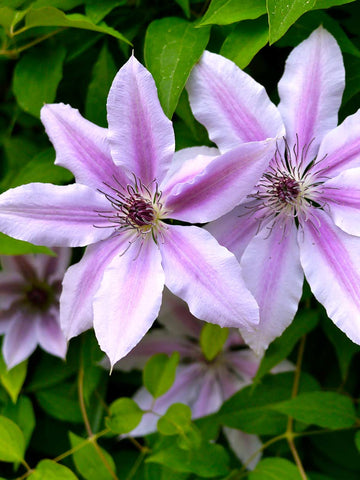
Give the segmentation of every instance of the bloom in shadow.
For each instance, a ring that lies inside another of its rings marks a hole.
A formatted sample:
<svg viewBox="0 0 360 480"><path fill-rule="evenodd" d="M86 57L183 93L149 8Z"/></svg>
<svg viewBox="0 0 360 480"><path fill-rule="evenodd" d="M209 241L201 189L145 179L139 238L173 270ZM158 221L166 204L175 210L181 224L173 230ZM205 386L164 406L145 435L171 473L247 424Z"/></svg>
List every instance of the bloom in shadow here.
<svg viewBox="0 0 360 480"><path fill-rule="evenodd" d="M315 296L325 307L328 315L354 342L360 343L360 182L360 110L337 126L337 117L345 82L345 75L341 52L334 38L324 28L320 27L290 53L279 86L280 102L277 109L261 86L229 60L221 56L206 52L193 72L188 86L191 105L197 119L206 126L212 139L224 153L243 143L283 134L285 139L279 142L276 153L268 168L252 192L231 212L209 226L208 230L240 260L247 285L257 300L260 308L260 321L255 333L244 334L247 342L258 352L262 352L276 336L280 335L293 319L301 296L304 274Z"/></svg>
<svg viewBox="0 0 360 480"><path fill-rule="evenodd" d="M75 246L90 245L80 263L71 267L65 276L60 310L61 324L67 340L93 326L101 348L107 353L112 364L128 353L144 335L158 315L164 282L172 292L185 300L196 317L225 326L235 326L251 331L258 322L258 307L253 297L245 287L236 258L204 229L187 224L208 222L228 212L249 194L271 159L275 148L275 140L248 143L220 156L218 150L203 147L186 149L174 155L174 136L172 124L162 111L151 74L133 56L118 72L110 90L107 105L109 129L103 129L85 120L77 111L64 104L45 105L40 115L56 151L56 163L72 170L77 183L66 186L34 183L9 190L0 196L0 230L17 238L48 246Z"/></svg>
<svg viewBox="0 0 360 480"><path fill-rule="evenodd" d="M133 437L146 435L156 431L159 415L163 415L172 404L180 402L188 405L191 409L193 419L197 419L216 412L227 399L240 389L250 384L260 364L260 358L246 347L242 338L237 329L229 329L228 336L221 350L211 360L207 359L200 346L200 334L204 324L196 320L189 312L184 302L165 291L163 305L158 319L163 328L154 329L148 333L129 355L116 364L115 368L125 371L129 371L133 369L142 369L149 358L156 353L163 353L170 354L176 351L180 353L180 362L177 368L175 381L167 393L155 400L145 387L140 388L133 398L143 410L150 410L154 412L145 413L140 424L129 435ZM259 450L261 443L257 436L243 433L241 431L225 427L224 432L230 445L242 462L247 462L253 454ZM285 361L272 371L281 371L292 370L294 366L289 362ZM258 453L250 463L248 467L254 467L260 457Z"/></svg>
<svg viewBox="0 0 360 480"><path fill-rule="evenodd" d="M3 269L0 273L0 333L5 334L2 349L5 362L9 369L15 366L30 356L38 345L51 354L64 359L67 347L65 338L60 328L59 315L59 299L61 291L61 283L66 269L70 262L71 249L63 248L55 248L56 257L42 254L15 256L2 256L1 261Z"/></svg>

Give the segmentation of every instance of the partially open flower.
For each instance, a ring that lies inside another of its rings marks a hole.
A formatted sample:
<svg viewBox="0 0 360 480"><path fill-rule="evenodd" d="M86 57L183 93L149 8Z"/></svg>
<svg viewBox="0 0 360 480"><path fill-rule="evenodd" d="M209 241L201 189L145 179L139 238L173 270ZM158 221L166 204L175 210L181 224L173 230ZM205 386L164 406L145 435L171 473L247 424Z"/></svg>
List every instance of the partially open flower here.
<svg viewBox="0 0 360 480"><path fill-rule="evenodd" d="M60 328L59 315L59 299L61 291L61 285L65 271L70 262L71 249L65 248L55 248L56 257L43 254L16 256L1 256L1 261L3 269L0 273L0 333L5 334L3 342L3 353L4 359L9 369L26 359L32 354L38 344L49 353L62 358L65 356L67 347L65 338Z"/></svg>

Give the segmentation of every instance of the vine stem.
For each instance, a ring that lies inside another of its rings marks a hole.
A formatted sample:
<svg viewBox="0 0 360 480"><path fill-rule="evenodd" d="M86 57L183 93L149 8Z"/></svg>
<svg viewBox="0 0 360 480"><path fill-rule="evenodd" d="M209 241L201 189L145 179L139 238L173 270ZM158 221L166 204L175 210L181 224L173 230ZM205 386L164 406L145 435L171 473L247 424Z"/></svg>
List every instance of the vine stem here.
<svg viewBox="0 0 360 480"><path fill-rule="evenodd" d="M84 398L84 392L83 388L84 384L84 371L83 362L81 358L81 362L78 377L78 394L80 407L85 427L89 438L88 439L93 445L97 452L101 460L113 479L114 480L119 480L116 474L113 470L111 466L101 450L97 442L96 437L93 433L91 427L87 413Z"/></svg>
<svg viewBox="0 0 360 480"><path fill-rule="evenodd" d="M289 416L287 425L286 434L286 438L301 477L303 480L307 480L307 476L296 448L294 441L293 422L293 418ZM301 372L301 368L305 346L306 336L304 335L301 339L299 347L296 366L292 391L291 398L296 398L299 388L300 376Z"/></svg>

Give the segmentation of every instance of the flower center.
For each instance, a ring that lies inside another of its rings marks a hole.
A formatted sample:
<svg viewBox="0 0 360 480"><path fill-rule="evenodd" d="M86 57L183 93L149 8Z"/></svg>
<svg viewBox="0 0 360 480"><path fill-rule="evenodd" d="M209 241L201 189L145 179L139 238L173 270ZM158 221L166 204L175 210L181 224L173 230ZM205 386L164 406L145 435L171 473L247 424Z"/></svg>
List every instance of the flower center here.
<svg viewBox="0 0 360 480"><path fill-rule="evenodd" d="M111 193L100 191L109 202L111 206L111 210L97 212L101 218L107 218L110 222L109 227L119 231L130 230L134 230L136 234L144 237L146 234L151 233L155 241L161 229L160 220L160 216L164 214L163 206L160 201L162 194L158 191L158 187L155 181L149 186L144 185L141 180L134 176L134 183L123 186L114 178L115 183L113 185L105 184Z"/></svg>
<svg viewBox="0 0 360 480"><path fill-rule="evenodd" d="M50 305L54 302L54 293L51 287L48 285L39 281L34 281L25 291L25 304L33 310L42 311L47 310Z"/></svg>
<svg viewBox="0 0 360 480"><path fill-rule="evenodd" d="M283 155L278 148L267 172L265 172L256 187L256 192L248 196L250 199L255 200L250 207L258 217L261 223L264 219L269 219L275 222L282 221L286 221L289 217L296 218L299 225L304 221L307 221L311 212L310 207L318 208L323 206L319 204L319 199L321 192L321 186L323 182L312 173L312 168L317 162L316 158L308 165L304 168L304 159L308 150L309 146L305 146L300 153L297 143L291 151L285 140L285 151Z"/></svg>

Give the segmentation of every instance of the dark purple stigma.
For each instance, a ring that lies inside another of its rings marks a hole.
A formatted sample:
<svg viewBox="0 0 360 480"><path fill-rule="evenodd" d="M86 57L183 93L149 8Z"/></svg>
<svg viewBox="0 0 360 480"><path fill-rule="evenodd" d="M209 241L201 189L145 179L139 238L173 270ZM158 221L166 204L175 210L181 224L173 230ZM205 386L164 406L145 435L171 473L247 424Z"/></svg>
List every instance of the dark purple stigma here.
<svg viewBox="0 0 360 480"><path fill-rule="evenodd" d="M147 225L151 225L153 223L155 216L154 209L152 203L148 201L141 196L137 194L132 196L132 197L127 205L124 205L123 210L127 210L127 216L131 223L136 225L140 227Z"/></svg>
<svg viewBox="0 0 360 480"><path fill-rule="evenodd" d="M49 287L43 287L40 285L32 285L26 293L26 299L28 304L32 307L38 310L45 310L50 304L52 300L52 293Z"/></svg>
<svg viewBox="0 0 360 480"><path fill-rule="evenodd" d="M292 203L298 196L300 192L300 187L298 181L292 178L287 176L282 176L284 177L277 178L273 184L274 192L278 198L282 203Z"/></svg>

